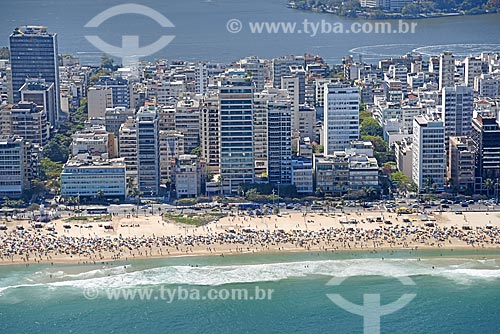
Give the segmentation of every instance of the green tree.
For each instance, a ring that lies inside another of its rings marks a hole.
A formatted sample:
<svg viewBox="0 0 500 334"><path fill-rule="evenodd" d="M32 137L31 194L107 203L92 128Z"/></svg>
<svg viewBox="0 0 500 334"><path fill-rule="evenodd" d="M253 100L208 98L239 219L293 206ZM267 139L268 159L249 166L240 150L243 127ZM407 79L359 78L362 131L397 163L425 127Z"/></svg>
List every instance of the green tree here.
<svg viewBox="0 0 500 334"><path fill-rule="evenodd" d="M359 116L360 122L361 122L366 119L371 118L372 118L371 113L370 111L364 110L360 110L360 112Z"/></svg>
<svg viewBox="0 0 500 334"><path fill-rule="evenodd" d="M101 62L100 66L103 70L104 69L112 71L116 71L119 67L118 65L115 65L115 63L114 59L104 54L101 57Z"/></svg>
<svg viewBox="0 0 500 334"><path fill-rule="evenodd" d="M258 201L259 199L260 193L256 190L258 189L253 188L248 190L247 190L245 194L245 198L250 201Z"/></svg>
<svg viewBox="0 0 500 334"><path fill-rule="evenodd" d="M192 149L190 153L193 155L198 155L196 156L201 157L202 151L202 150L201 146L199 146L197 147L193 149Z"/></svg>
<svg viewBox="0 0 500 334"><path fill-rule="evenodd" d="M40 179L43 183L46 188L51 189L55 189L57 193L60 189L61 185L60 177L63 169L62 163L52 161L52 160L46 157L41 160L39 165Z"/></svg>
<svg viewBox="0 0 500 334"><path fill-rule="evenodd" d="M40 177L42 181L45 181L57 178L59 178L63 168L63 166L61 163L55 162L51 160L48 158L43 158L40 162Z"/></svg>
<svg viewBox="0 0 500 334"><path fill-rule="evenodd" d="M383 135L383 129L374 118L368 117L370 118L366 118L361 122L360 131L361 136L377 136L382 137Z"/></svg>
<svg viewBox="0 0 500 334"><path fill-rule="evenodd" d="M72 140L71 137L66 136L62 134L58 134L51 139L50 140L44 148L44 156L55 162L65 163L68 159L70 152L69 148Z"/></svg>
<svg viewBox="0 0 500 334"><path fill-rule="evenodd" d="M316 153L320 154L324 153L324 146L322 145L316 145L312 147L314 148L313 149L314 153Z"/></svg>
<svg viewBox="0 0 500 334"><path fill-rule="evenodd" d="M360 139L369 141L373 144L374 148L374 151L379 152L386 152L388 148L387 142L385 142L383 138L381 136L365 135L360 137L362 138Z"/></svg>
<svg viewBox="0 0 500 334"><path fill-rule="evenodd" d="M411 180L403 173L398 171L391 174L390 178L391 182L393 182L397 184L399 189L403 191L408 191L410 187L411 183Z"/></svg>

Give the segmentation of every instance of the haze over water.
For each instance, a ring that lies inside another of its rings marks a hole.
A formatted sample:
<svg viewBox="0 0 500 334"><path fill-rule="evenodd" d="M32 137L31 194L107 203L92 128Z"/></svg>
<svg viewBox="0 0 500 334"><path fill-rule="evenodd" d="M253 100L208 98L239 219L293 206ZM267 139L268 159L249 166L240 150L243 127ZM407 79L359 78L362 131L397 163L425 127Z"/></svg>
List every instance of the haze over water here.
<svg viewBox="0 0 500 334"><path fill-rule="evenodd" d="M121 46L121 35L139 35L142 46L155 41L162 35L176 35L174 41L164 49L148 58L162 58L230 62L249 55L256 55L267 58L290 54L302 54L306 52L322 55L329 63L337 63L350 52L363 54L364 61L375 61L383 57L400 55L415 49L426 54L437 54L444 50L450 50L462 55L484 51L500 51L500 14L463 17L455 17L417 20L418 26L415 34L319 34L314 37L303 34L251 34L248 22L295 22L300 26L305 18L313 23L325 20L330 23L343 22L346 26L362 20L341 18L333 15L299 11L287 8L285 0L195 0L173 1L148 0L135 2L155 9L172 21L176 28L162 28L151 19L137 15L123 15L110 19L97 28L83 28L87 22L102 11L114 5L133 2L120 0L101 1L97 0L83 1L51 0L47 1L31 0L19 0L2 4L3 18L0 22L0 45L8 45L8 36L16 26L26 24L39 24L48 26L50 31L59 33L59 52L79 54L83 63L97 63L101 53L85 39L84 35L97 35L110 44ZM239 19L243 24L242 33L232 34L227 31L226 24L229 19Z"/></svg>

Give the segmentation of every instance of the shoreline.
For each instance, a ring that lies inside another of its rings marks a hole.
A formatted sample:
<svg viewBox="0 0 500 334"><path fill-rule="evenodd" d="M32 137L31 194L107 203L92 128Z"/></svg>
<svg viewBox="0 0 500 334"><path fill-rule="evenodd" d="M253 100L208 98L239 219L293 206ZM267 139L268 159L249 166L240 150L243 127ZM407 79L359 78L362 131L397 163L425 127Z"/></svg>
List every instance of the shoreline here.
<svg viewBox="0 0 500 334"><path fill-rule="evenodd" d="M99 221L99 216L94 220L82 223L63 218L51 223L53 231L32 228L29 222L7 222L10 232L0 233L0 265L61 264L87 264L109 263L134 260L163 259L191 256L220 256L246 254L264 254L309 253L409 251L415 250L472 251L482 250L500 252L500 212L466 212L460 215L450 212L428 214L424 216L416 214L400 215L385 211L362 211L349 213L337 212L304 214L300 212L293 212L261 217L243 215L227 216L209 224L198 227L162 220L160 216L113 217L111 222ZM112 232L103 228L103 224L113 225ZM20 223L26 229L20 232L15 230Z"/></svg>
<svg viewBox="0 0 500 334"><path fill-rule="evenodd" d="M97 260L66 258L68 257L55 258L50 260L43 260L35 262L27 262L19 259L12 262L7 260L0 260L0 268L7 266L14 266L18 267L23 266L28 267L32 265L76 265L80 266L95 265L121 265L126 262L162 260L172 259L214 257L234 257L248 255L266 255L270 256L279 255L308 254L334 254L338 255L355 254L371 254L386 253L415 252L415 258L434 258L449 257L453 251L458 253L465 252L465 256L497 255L500 259L500 245L496 246L480 247L465 246L451 247L421 246L417 248L397 248L385 247L373 249L364 249L360 248L350 249L321 249L319 248L306 250L289 248L280 250L268 250L239 252L229 251L208 252L204 251L187 253L181 252L164 255L140 256L115 259L111 258L105 258ZM443 254L430 256L427 253L435 251L441 251L449 253L443 257ZM416 252L422 252L420 255Z"/></svg>

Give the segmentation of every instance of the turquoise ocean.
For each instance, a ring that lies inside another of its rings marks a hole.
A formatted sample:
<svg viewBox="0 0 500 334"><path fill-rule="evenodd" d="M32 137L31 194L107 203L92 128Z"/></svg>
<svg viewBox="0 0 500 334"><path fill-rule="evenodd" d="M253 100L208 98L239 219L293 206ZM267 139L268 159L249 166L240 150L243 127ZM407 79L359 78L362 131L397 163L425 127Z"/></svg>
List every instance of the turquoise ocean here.
<svg viewBox="0 0 500 334"><path fill-rule="evenodd" d="M184 257L89 265L59 264L0 266L0 315L1 333L264 333L363 333L363 317L345 311L330 300L327 294L337 294L355 304L364 305L364 294L379 294L383 305L392 303L405 294L416 294L415 298L406 306L381 318L380 333L500 333L500 252L488 251L449 251L420 251L264 254L248 254L220 257ZM130 291L154 291L150 298L113 299L109 293L121 288ZM246 300L226 298L225 291L236 291L247 288L251 297ZM190 297L168 299L159 293L160 289L188 293ZM270 298L257 297L256 291L273 291ZM215 290L220 298L203 299L211 290ZM415 285L402 284L410 279ZM337 285L328 284L333 277Z"/></svg>

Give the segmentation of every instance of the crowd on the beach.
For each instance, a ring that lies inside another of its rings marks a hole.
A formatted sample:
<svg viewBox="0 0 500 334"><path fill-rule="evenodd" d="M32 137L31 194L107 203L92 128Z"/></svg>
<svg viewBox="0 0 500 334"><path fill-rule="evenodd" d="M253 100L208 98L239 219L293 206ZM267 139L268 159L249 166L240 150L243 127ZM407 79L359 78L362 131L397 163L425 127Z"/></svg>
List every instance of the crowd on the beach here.
<svg viewBox="0 0 500 334"><path fill-rule="evenodd" d="M426 247L500 247L500 228L491 226L467 230L457 227L404 226L400 225L375 227L370 229L364 229L360 227L349 227L322 229L318 231L291 230L287 231L281 229L269 230L256 230L242 225L233 229L217 232L208 226L204 227L205 233L200 235L192 234L173 236L151 236L133 237L113 236L102 237L94 236L82 237L58 236L35 230L24 231L4 232L0 235L0 261L7 262L15 261L34 262L48 262L59 259L68 259L81 262L126 259L141 257L166 256L170 254L190 253L194 252L215 253L298 250L316 250L331 251L340 250L394 248L396 249Z"/></svg>

